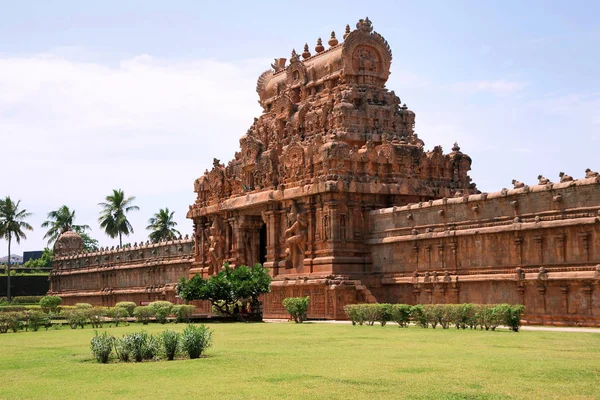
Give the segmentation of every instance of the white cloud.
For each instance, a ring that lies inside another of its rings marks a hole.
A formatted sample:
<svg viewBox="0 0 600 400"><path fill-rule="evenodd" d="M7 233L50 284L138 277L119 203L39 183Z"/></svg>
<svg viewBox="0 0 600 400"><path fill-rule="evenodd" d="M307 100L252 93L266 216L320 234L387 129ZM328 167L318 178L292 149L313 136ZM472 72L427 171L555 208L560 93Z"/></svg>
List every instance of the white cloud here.
<svg viewBox="0 0 600 400"><path fill-rule="evenodd" d="M103 236L97 227L98 203L114 188L123 188L128 195L135 195L142 210L131 217L137 229L131 241L145 239L143 228L148 218L161 207L168 207L175 210L183 232L190 232L189 223L184 217L188 207L193 202L192 181L212 164L212 156L228 161L238 147L239 138L251 124L254 117L260 114L255 88L257 76L270 65L268 60L248 60L236 62L225 62L209 59L178 61L167 61L144 55L124 60L112 67L96 63L77 61L50 54L32 56L0 58L0 134L2 138L3 171L0 177L0 195L22 200L22 206L36 214L30 221L36 230L28 235L29 240L14 252L41 247L43 232L39 227L47 212L65 203L77 211L78 222L90 224L94 229L92 233L104 243L115 243Z"/></svg>

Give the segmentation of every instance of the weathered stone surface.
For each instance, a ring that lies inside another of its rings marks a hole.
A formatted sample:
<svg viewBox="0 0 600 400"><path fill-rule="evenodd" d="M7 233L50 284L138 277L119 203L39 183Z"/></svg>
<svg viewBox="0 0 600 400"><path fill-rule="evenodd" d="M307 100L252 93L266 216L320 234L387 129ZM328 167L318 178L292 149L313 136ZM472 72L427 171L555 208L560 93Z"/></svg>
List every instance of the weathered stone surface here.
<svg viewBox="0 0 600 400"><path fill-rule="evenodd" d="M50 294L57 295L63 298L63 304L69 305L81 302L85 302L95 305L111 306L120 301L133 301L137 303L159 300L165 300L176 302L175 293L175 285L180 278L188 276L193 256L193 239L187 238L183 239L151 244L144 244L118 249L107 250L102 249L97 252L83 252L83 247L76 253L56 254L53 260L53 267L50 277Z"/></svg>

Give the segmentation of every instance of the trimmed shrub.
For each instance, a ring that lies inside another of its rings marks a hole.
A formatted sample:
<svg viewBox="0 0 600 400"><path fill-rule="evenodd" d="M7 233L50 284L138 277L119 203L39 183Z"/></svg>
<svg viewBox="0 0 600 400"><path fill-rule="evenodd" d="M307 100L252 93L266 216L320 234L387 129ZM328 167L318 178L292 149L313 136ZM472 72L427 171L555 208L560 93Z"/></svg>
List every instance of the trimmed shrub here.
<svg viewBox="0 0 600 400"><path fill-rule="evenodd" d="M94 355L99 363L107 363L111 354L113 345L113 337L108 335L107 332L103 332L100 336L96 330L95 335L91 340L91 350Z"/></svg>
<svg viewBox="0 0 600 400"><path fill-rule="evenodd" d="M451 325L454 318L454 309L453 305L449 304L437 305L439 310L437 313L439 320L439 322L443 329L448 329Z"/></svg>
<svg viewBox="0 0 600 400"><path fill-rule="evenodd" d="M11 304L16 305L38 305L43 296L16 296L11 299Z"/></svg>
<svg viewBox="0 0 600 400"><path fill-rule="evenodd" d="M416 305L412 306L410 311L411 317L416 324L417 325L423 328L428 328L428 324L429 326L427 315L424 306L419 304L420 305Z"/></svg>
<svg viewBox="0 0 600 400"><path fill-rule="evenodd" d="M398 324L399 327L404 327L404 328L408 327L410 319L410 315L411 307L410 305L402 304L395 304L392 308L392 315L391 319Z"/></svg>
<svg viewBox="0 0 600 400"><path fill-rule="evenodd" d="M460 304L454 305L453 322L457 329L465 329L468 327L474 327L476 323L475 321L476 319L477 311L476 307L472 304L467 303L465 304Z"/></svg>
<svg viewBox="0 0 600 400"><path fill-rule="evenodd" d="M296 323L301 323L306 320L307 312L309 307L310 297L306 296L307 297L295 297L285 298L282 303L284 307L289 314Z"/></svg>
<svg viewBox="0 0 600 400"><path fill-rule="evenodd" d="M351 305L346 305L344 308L345 313L352 322L353 325L363 325L366 320L366 304L353 304Z"/></svg>
<svg viewBox="0 0 600 400"><path fill-rule="evenodd" d="M162 323L160 324L165 324L169 315L171 314L171 310L173 306L173 304L167 301L156 301L149 304L149 306L152 310L156 321Z"/></svg>
<svg viewBox="0 0 600 400"><path fill-rule="evenodd" d="M26 330L38 331L39 327L45 326L47 330L51 324L51 320L49 315L39 310L33 311L27 311L23 312L22 316L22 320L26 322Z"/></svg>
<svg viewBox="0 0 600 400"><path fill-rule="evenodd" d="M93 307L84 311L85 311L90 322L93 328L100 328L103 326L104 318L107 312L106 308L100 307Z"/></svg>
<svg viewBox="0 0 600 400"><path fill-rule="evenodd" d="M11 322L10 323L11 318L9 313L0 313L0 333L7 333L10 328Z"/></svg>
<svg viewBox="0 0 600 400"><path fill-rule="evenodd" d="M63 311L62 316L67 320L67 324L72 328L70 329L77 329L78 325L83 329L88 319L88 314L86 310L68 310L64 312Z"/></svg>
<svg viewBox="0 0 600 400"><path fill-rule="evenodd" d="M192 305L187 305L183 304L181 305L174 305L172 308L172 312L176 317L176 322L189 322L194 312L196 307Z"/></svg>
<svg viewBox="0 0 600 400"><path fill-rule="evenodd" d="M76 303L75 305L76 309L83 309L85 310L93 308L93 306L91 304L87 303Z"/></svg>
<svg viewBox="0 0 600 400"><path fill-rule="evenodd" d="M379 304L364 304L363 306L365 309L365 317L368 324L368 325L373 326L376 321L379 320L379 316L380 312Z"/></svg>
<svg viewBox="0 0 600 400"><path fill-rule="evenodd" d="M198 326L190 324L188 324L181 335L181 344L183 351L185 351L191 359L196 359L212 344L212 332L209 327L202 324Z"/></svg>
<svg viewBox="0 0 600 400"><path fill-rule="evenodd" d="M136 308L137 304L134 302L126 301L122 301L124 302L119 302L115 304L115 307L120 307L126 309L128 313L128 316L133 317L133 313L135 308Z"/></svg>
<svg viewBox="0 0 600 400"><path fill-rule="evenodd" d="M517 332L519 331L521 324L521 317L524 312L525 308L523 305L501 305L505 307L504 314L504 324L508 326L512 331Z"/></svg>
<svg viewBox="0 0 600 400"><path fill-rule="evenodd" d="M11 312L9 313L5 313L7 314L7 318L6 319L8 324L8 328L14 332L16 332L20 329L22 328L22 321L23 317L22 313L16 312Z"/></svg>
<svg viewBox="0 0 600 400"><path fill-rule="evenodd" d="M135 307L133 314L136 319L137 322L140 322L144 324L142 325L147 325L150 320L154 315L154 313L151 307L147 306L137 306L139 307Z"/></svg>
<svg viewBox="0 0 600 400"><path fill-rule="evenodd" d="M39 303L42 308L45 312L55 312L58 306L61 304L62 300L60 297L56 296L44 296L44 297L40 299Z"/></svg>
<svg viewBox="0 0 600 400"><path fill-rule="evenodd" d="M378 320L380 323L382 327L386 325L386 323L392 320L393 309L393 305L391 304L387 304L383 303L385 304L377 304L378 308Z"/></svg>
<svg viewBox="0 0 600 400"><path fill-rule="evenodd" d="M163 350L168 360L173 360L178 349L179 348L180 334L174 331L170 330L165 330L159 335L159 339Z"/></svg>
<svg viewBox="0 0 600 400"><path fill-rule="evenodd" d="M124 308L116 306L111 308L107 309L106 314L109 318L113 319L114 323L115 321L115 326L118 327L121 320L122 320L128 317L129 315L128 311Z"/></svg>

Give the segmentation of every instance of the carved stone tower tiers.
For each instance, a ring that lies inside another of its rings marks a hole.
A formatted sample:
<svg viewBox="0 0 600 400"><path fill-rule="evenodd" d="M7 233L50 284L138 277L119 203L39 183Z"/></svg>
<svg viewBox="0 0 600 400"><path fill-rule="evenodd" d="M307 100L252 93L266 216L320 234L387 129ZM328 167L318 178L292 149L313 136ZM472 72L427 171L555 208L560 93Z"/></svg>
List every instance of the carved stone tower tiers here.
<svg viewBox="0 0 600 400"><path fill-rule="evenodd" d="M415 114L404 105L396 94L385 87L390 71L392 53L386 40L375 31L367 18L356 23L356 30L344 34L344 41L339 42L333 31L326 50L319 39L314 56L305 45L302 58L293 50L288 65L285 58L279 58L258 78L257 91L263 111L240 141L241 149L226 166L215 159L212 168L194 182L197 198L186 216L194 220L196 248L192 273L212 274L226 262L235 265L262 263L271 269L274 280L272 292L265 301L265 314L275 315L281 307L281 298L294 294L312 296L313 316L336 317L344 303L369 299L370 294L362 283L372 279L371 258L364 239L369 229L365 213L374 209L478 192L468 175L472 160L456 146L450 154L444 154L439 146L428 152L414 131Z"/></svg>

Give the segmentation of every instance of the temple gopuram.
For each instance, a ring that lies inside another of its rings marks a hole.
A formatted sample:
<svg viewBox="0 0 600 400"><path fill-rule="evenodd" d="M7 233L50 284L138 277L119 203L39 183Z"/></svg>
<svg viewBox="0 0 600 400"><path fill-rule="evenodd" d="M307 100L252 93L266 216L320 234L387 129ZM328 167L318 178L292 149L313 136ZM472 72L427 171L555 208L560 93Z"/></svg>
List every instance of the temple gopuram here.
<svg viewBox="0 0 600 400"><path fill-rule="evenodd" d="M301 55L292 50L290 59L279 58L259 77L256 89L263 112L240 139L240 149L226 165L215 158L212 167L194 182L195 199L186 216L193 220L193 238L175 243L149 244L92 255L80 251L56 257L50 291L67 299L109 305L117 301L175 300L174 284L180 276L212 275L228 262L232 267L262 263L273 275L271 293L263 297L264 317L288 317L281 303L285 297L310 296L309 318L344 319L343 305L360 302L429 303L520 303L526 306L525 323L596 325L600 323L600 176L589 169L582 180L562 174L556 184L541 175L532 187L513 179L512 187L495 193L480 193L468 175L472 161L456 143L448 154L438 145L428 152L415 131L415 115L386 84L392 59L391 47L366 18L358 22L354 31L348 25L340 43L333 31L326 49L320 38L312 54L306 44ZM156 274L140 273L148 269Z"/></svg>

